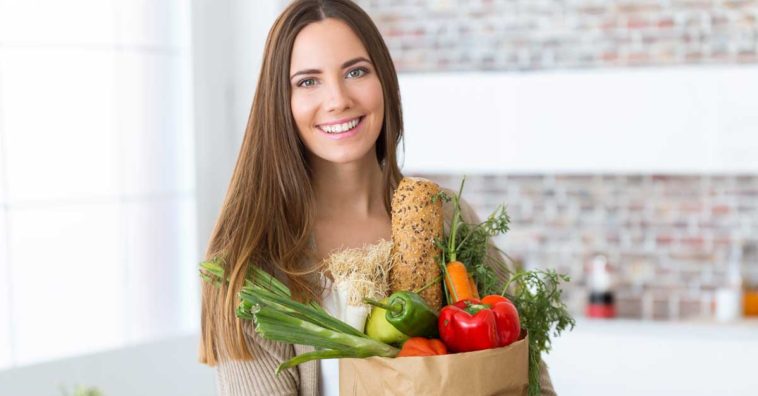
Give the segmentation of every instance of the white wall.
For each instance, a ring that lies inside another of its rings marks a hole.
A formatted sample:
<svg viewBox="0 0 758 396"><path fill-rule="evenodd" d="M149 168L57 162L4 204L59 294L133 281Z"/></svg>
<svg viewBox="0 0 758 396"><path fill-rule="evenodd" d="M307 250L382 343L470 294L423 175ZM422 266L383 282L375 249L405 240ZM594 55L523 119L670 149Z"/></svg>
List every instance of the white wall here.
<svg viewBox="0 0 758 396"><path fill-rule="evenodd" d="M266 36L276 17L283 7L282 2L274 0L256 1L224 0L217 1L203 0L192 0L193 12L193 78L195 90L194 112L197 168L198 258L202 257L225 194L238 153L248 116L259 71Z"/></svg>

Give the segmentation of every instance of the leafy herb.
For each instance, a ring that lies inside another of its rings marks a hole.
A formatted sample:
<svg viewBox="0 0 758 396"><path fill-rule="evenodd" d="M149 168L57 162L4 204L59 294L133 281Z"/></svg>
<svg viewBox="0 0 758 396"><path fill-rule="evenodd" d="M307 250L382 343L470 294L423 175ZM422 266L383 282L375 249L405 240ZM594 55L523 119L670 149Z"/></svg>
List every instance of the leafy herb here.
<svg viewBox="0 0 758 396"><path fill-rule="evenodd" d="M524 271L514 274L505 285L502 293L514 302L520 315L521 326L528 331L529 339L529 385L528 394L532 396L540 394L540 363L542 354L551 351L551 335L557 337L567 329L571 330L575 325L575 321L571 316L561 298L562 291L560 287L561 282L569 282L570 278L566 275L556 273L553 269L539 271Z"/></svg>

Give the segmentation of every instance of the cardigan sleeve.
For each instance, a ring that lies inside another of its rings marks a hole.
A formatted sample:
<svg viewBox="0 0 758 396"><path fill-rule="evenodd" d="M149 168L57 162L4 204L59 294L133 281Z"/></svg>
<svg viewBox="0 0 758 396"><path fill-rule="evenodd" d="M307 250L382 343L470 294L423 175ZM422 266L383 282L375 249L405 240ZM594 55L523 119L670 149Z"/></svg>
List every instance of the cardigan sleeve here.
<svg viewBox="0 0 758 396"><path fill-rule="evenodd" d="M540 365L540 377L541 395L546 396L555 396L556 393L553 387L548 368L544 361L545 360L541 360ZM481 222L480 218L470 205L465 200L461 200L461 216L464 222L470 224L477 224ZM490 239L488 242L488 256L498 258L510 266L511 264L509 261L505 261L500 250L498 250ZM445 220L446 228L449 227L452 218L453 206L451 202L445 204L443 210ZM450 190L444 189L448 195L455 194L455 192ZM513 268L508 269L513 270Z"/></svg>
<svg viewBox="0 0 758 396"><path fill-rule="evenodd" d="M280 363L294 357L295 352L292 345L263 339L255 333L251 324L247 320L244 324L247 345L253 356L253 360L236 360L224 359L219 362L216 369L217 389L219 396L245 396L270 395L283 396L298 395L298 391L300 379L297 368L285 370L277 376L274 371Z"/></svg>

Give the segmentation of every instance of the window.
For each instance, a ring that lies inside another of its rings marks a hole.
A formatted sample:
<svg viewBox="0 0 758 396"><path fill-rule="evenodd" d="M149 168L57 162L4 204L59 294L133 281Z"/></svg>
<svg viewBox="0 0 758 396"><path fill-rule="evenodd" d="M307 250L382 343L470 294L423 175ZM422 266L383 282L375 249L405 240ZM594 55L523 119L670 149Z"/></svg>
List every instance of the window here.
<svg viewBox="0 0 758 396"><path fill-rule="evenodd" d="M0 369L120 346L196 330L199 311L194 173L189 0L75 0L63 2L55 0L0 0Z"/></svg>

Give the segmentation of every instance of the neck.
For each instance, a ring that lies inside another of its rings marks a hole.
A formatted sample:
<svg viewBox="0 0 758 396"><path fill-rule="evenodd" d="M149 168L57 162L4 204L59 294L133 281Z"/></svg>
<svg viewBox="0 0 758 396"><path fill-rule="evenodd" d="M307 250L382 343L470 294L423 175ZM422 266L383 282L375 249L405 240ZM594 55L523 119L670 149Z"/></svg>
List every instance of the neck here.
<svg viewBox="0 0 758 396"><path fill-rule="evenodd" d="M313 174L313 183L318 217L327 218L347 215L359 218L366 218L376 214L385 212L382 173L374 151L370 150L373 155L367 155L364 159L348 163L340 164L327 161L317 158L311 158L311 163Z"/></svg>

